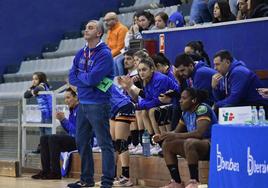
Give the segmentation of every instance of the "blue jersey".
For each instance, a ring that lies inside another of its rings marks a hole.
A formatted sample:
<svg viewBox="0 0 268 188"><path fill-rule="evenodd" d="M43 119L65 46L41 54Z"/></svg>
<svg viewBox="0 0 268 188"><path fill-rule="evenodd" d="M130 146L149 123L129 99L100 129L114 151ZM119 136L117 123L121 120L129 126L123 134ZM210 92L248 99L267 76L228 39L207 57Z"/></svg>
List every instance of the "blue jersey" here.
<svg viewBox="0 0 268 188"><path fill-rule="evenodd" d="M108 91L111 95L110 101L111 107L111 114L116 114L119 110L122 107L132 102L130 100L123 92L124 91L120 91L120 90L117 86L113 84L109 89Z"/></svg>
<svg viewBox="0 0 268 188"><path fill-rule="evenodd" d="M159 100L158 98L160 94L164 94L165 93L169 90L172 90L178 93L180 92L180 88L179 85L172 80L167 76L163 74L158 72L154 72L151 79L145 86L143 89L144 91L145 97L139 100L137 109L142 110L146 109L147 110L152 108L155 107L161 106L162 104Z"/></svg>
<svg viewBox="0 0 268 188"><path fill-rule="evenodd" d="M36 97L39 109L41 111L42 117L43 118L47 119L51 119L52 115L52 96L48 94L47 95L43 95L44 94L40 95L37 95ZM49 86L47 84L43 83L40 84L43 86L44 86L44 91L49 91Z"/></svg>
<svg viewBox="0 0 268 188"><path fill-rule="evenodd" d="M186 127L188 132L191 132L196 130L197 128L197 122L200 120L205 119L211 122L208 130L204 133L203 138L211 138L211 129L212 125L217 123L217 118L214 112L208 104L203 103L196 107L196 108L193 112L189 112L189 111L183 113L182 117L180 121L180 124L182 124Z"/></svg>
<svg viewBox="0 0 268 188"><path fill-rule="evenodd" d="M64 128L64 129L70 136L75 137L76 131L76 118L78 107L78 105L76 105L75 108L71 109L69 109L70 112L68 120L67 118L65 118L60 122L62 127Z"/></svg>

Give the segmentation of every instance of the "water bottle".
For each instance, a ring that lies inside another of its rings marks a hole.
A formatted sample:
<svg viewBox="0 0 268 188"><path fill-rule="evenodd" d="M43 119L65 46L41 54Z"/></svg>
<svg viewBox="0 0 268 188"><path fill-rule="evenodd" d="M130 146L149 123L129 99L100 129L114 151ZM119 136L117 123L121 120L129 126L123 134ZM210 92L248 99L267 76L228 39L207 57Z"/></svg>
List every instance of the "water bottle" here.
<svg viewBox="0 0 268 188"><path fill-rule="evenodd" d="M263 107L264 106L260 106L258 113L259 117L259 124L262 126L264 126L266 122L265 117L265 111Z"/></svg>
<svg viewBox="0 0 268 188"><path fill-rule="evenodd" d="M143 147L142 145L143 151L143 155L147 157L151 156L150 155L150 136L147 130L145 130L142 136L142 141Z"/></svg>
<svg viewBox="0 0 268 188"><path fill-rule="evenodd" d="M258 113L256 107L257 106L253 106L251 112L252 119L252 123L253 125L257 125L258 123Z"/></svg>

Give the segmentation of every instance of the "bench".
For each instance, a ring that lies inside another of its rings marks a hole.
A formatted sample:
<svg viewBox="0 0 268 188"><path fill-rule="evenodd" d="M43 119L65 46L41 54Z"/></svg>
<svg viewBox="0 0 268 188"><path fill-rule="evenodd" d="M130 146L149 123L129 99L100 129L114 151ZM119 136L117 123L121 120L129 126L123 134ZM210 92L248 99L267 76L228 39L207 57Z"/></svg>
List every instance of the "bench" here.
<svg viewBox="0 0 268 188"><path fill-rule="evenodd" d="M165 163L164 159L156 156L146 157L139 155L130 155L130 173L131 179L136 185L149 186L162 186L168 183L171 178ZM79 178L81 169L80 165L81 163L80 158L78 153L74 153L72 156L72 161L70 171L68 177L75 178ZM199 179L202 184L207 184L208 181L209 163L208 161L199 161ZM188 182L190 178L188 166L186 160L182 158L178 158L178 164L181 178L183 182ZM99 182L101 175L101 153L93 153L94 164L95 168L95 180ZM122 173L121 172L121 167L119 163L117 167L118 174Z"/></svg>

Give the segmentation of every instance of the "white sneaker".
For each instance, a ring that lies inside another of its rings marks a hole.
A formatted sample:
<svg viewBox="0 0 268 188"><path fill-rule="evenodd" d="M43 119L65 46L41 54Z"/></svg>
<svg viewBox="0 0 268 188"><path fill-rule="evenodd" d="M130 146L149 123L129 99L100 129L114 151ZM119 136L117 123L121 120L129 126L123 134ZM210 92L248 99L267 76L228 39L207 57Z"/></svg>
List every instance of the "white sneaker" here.
<svg viewBox="0 0 268 188"><path fill-rule="evenodd" d="M113 187L129 187L133 186L133 184L130 179L123 176L120 176L118 180L113 182Z"/></svg>
<svg viewBox="0 0 268 188"><path fill-rule="evenodd" d="M150 149L151 155L158 155L158 153L162 150L160 146L158 144L154 146L152 146L152 148Z"/></svg>
<svg viewBox="0 0 268 188"><path fill-rule="evenodd" d="M101 148L98 146L94 147L92 149L93 152L100 153L101 152Z"/></svg>
<svg viewBox="0 0 268 188"><path fill-rule="evenodd" d="M143 149L141 144L139 143L136 147L135 152L134 150L133 154L140 155L143 153Z"/></svg>
<svg viewBox="0 0 268 188"><path fill-rule="evenodd" d="M128 146L129 151L133 150L135 147L132 143Z"/></svg>

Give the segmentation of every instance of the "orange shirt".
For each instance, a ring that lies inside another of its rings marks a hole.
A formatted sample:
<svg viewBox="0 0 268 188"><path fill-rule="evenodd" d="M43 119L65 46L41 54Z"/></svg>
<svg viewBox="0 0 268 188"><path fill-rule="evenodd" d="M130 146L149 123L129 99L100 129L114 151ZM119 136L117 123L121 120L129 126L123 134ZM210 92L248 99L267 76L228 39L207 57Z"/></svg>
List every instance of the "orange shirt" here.
<svg viewBox="0 0 268 188"><path fill-rule="evenodd" d="M119 54L121 49L124 48L124 41L127 31L128 33L128 28L119 22L113 27L114 28L109 29L107 34L106 43L111 50L113 57L114 57Z"/></svg>

